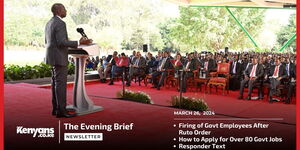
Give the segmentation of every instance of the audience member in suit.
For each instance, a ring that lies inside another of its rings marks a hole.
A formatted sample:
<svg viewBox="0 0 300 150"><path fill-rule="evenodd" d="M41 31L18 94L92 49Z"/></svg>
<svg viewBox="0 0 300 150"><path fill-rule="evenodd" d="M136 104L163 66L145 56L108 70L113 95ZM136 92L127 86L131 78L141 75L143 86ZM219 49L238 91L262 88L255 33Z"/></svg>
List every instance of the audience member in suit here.
<svg viewBox="0 0 300 150"><path fill-rule="evenodd" d="M234 56L233 59L233 60L230 64L230 72L229 87L231 90L235 90L239 89L240 83L241 71L241 67L242 67L240 63L238 61L238 56Z"/></svg>
<svg viewBox="0 0 300 150"><path fill-rule="evenodd" d="M205 54L201 54L200 61L200 66L203 68L205 61Z"/></svg>
<svg viewBox="0 0 300 150"><path fill-rule="evenodd" d="M113 67L111 74L110 84L108 85L113 85L114 80L115 76L122 74L124 72L125 74L124 79L125 81L127 76L127 72L126 70L128 69L130 60L125 54L126 53L121 53L121 56L117 59L115 59L115 65L111 66Z"/></svg>
<svg viewBox="0 0 300 150"><path fill-rule="evenodd" d="M252 58L247 58L247 56L244 56L242 63L242 73L245 74L245 72L251 64L252 62Z"/></svg>
<svg viewBox="0 0 300 150"><path fill-rule="evenodd" d="M175 59L171 60L173 66L175 70L175 78L178 78L179 74L180 74L179 69L180 71L183 67L183 60L180 53L176 55Z"/></svg>
<svg viewBox="0 0 300 150"><path fill-rule="evenodd" d="M269 101L271 104L272 102L272 97L275 92L276 94L277 87L281 82L282 79L286 77L286 73L285 66L281 64L281 61L278 57L275 61L275 65L271 66L269 73L270 83Z"/></svg>
<svg viewBox="0 0 300 150"><path fill-rule="evenodd" d="M107 82L106 81L106 77L107 78L109 72L108 71L107 69L105 73L105 69L106 69L108 62L106 56L103 56L101 60L100 59L100 64L98 69L98 73L100 78L100 82L103 83Z"/></svg>
<svg viewBox="0 0 300 150"><path fill-rule="evenodd" d="M149 71L151 75L157 71L159 64L160 63L161 63L162 58L163 60L163 53L159 52L158 51L157 57L156 55L155 60L152 65L150 70L152 71Z"/></svg>
<svg viewBox="0 0 300 150"><path fill-rule="evenodd" d="M246 69L244 73L245 78L244 79L241 83L240 88L240 97L239 95L238 99L243 99L243 94L246 83L248 83L248 95L246 99L249 100L251 99L251 96L254 83L258 81L259 78L263 77L264 71L263 73L263 69L261 65L262 64L258 64L258 60L259 59L255 58L253 59L253 63L249 65L247 69Z"/></svg>
<svg viewBox="0 0 300 150"><path fill-rule="evenodd" d="M151 88L157 88L157 90L159 90L168 74L167 70L170 69L174 68L173 67L171 62L170 53L165 51L164 54L164 56L160 61L158 65L157 71L152 74L153 87ZM161 76L159 80L159 83L157 77L159 76L160 74Z"/></svg>
<svg viewBox="0 0 300 150"><path fill-rule="evenodd" d="M268 55L267 57L267 61L270 65L274 65L275 62L273 56L272 55Z"/></svg>
<svg viewBox="0 0 300 150"><path fill-rule="evenodd" d="M289 80L288 89L287 99L285 101L286 104L290 104L291 98L293 94L294 90L295 92L296 82L296 60L295 63L293 59L290 59L292 60L287 59L286 68L287 75Z"/></svg>
<svg viewBox="0 0 300 150"><path fill-rule="evenodd" d="M77 114L70 114L66 108L67 82L67 78L68 68L67 69L68 61L68 48L71 47L76 48L80 44L88 44L92 42L86 38L82 38L78 41L69 41L67 34L66 23L61 19L66 17L66 10L63 4L56 3L53 4L51 9L53 16L47 23L45 29L45 35L46 57L46 63L51 65L52 75L52 79L51 83L52 87L52 115L56 115L56 117L73 117Z"/></svg>
<svg viewBox="0 0 300 150"><path fill-rule="evenodd" d="M147 60L143 57L142 57L140 52L137 52L136 55L133 60L131 65L129 69L129 76L128 81L126 85L129 86L130 86L131 82L133 76L137 76L139 77L145 75L146 61Z"/></svg>
<svg viewBox="0 0 300 150"><path fill-rule="evenodd" d="M182 92L186 92L187 86L187 79L194 76L194 75L193 71L197 69L197 66L196 61L193 57L193 56L192 52L190 55L189 53L187 60L184 62L183 67L183 72L184 70L183 75L182 88Z"/></svg>
<svg viewBox="0 0 300 150"><path fill-rule="evenodd" d="M267 78L270 66L270 65L271 64L267 63L266 58L266 57L259 60L260 61L259 64L261 64L263 69L264 74L263 75L258 81L259 82L260 90L258 90L259 95L259 99L263 99L264 95L264 83L268 82L269 81L265 79L269 79Z"/></svg>
<svg viewBox="0 0 300 150"><path fill-rule="evenodd" d="M86 61L86 68L89 69L93 69L94 65L94 63L89 59L91 58L87 58Z"/></svg>
<svg viewBox="0 0 300 150"><path fill-rule="evenodd" d="M153 72L153 68L155 67L155 63L156 61L155 57L153 57L152 53L148 52L146 60L146 74L148 74Z"/></svg>
<svg viewBox="0 0 300 150"><path fill-rule="evenodd" d="M132 64L133 60L136 55L136 51L133 51L131 56L129 58L130 60L130 64Z"/></svg>
<svg viewBox="0 0 300 150"><path fill-rule="evenodd" d="M268 62L267 57L263 57L262 62L265 74L266 75L267 75L271 66L272 65Z"/></svg>
<svg viewBox="0 0 300 150"><path fill-rule="evenodd" d="M104 71L106 75L107 74L109 73L107 72L111 72L110 74L110 78L112 78L112 75L114 71L116 64L116 63L118 60L118 52L116 51L114 51L113 55L108 55L107 60L108 62L106 67ZM113 82L111 79L109 85L112 85L113 83Z"/></svg>
<svg viewBox="0 0 300 150"><path fill-rule="evenodd" d="M198 55L197 51L194 51L193 56L194 61L195 59L196 66L201 66L201 64L200 57L197 57L201 55ZM200 54L200 53L199 52L199 54Z"/></svg>
<svg viewBox="0 0 300 150"><path fill-rule="evenodd" d="M212 58L211 54L208 54L203 65L204 71L208 72L206 73L208 74L213 71L216 67L216 63Z"/></svg>

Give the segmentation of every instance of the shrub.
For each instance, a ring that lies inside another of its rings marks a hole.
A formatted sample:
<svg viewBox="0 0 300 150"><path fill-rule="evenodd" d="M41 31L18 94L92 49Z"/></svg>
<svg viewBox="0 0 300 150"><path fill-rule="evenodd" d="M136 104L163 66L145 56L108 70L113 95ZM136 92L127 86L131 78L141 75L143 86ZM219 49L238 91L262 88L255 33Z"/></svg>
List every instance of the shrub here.
<svg viewBox="0 0 300 150"><path fill-rule="evenodd" d="M196 98L184 97L183 95L182 100L180 105L180 97L178 96L173 96L171 99L171 103L173 107L186 109L190 110L201 111L205 111L209 109L208 105L207 104L204 100L203 98Z"/></svg>
<svg viewBox="0 0 300 150"><path fill-rule="evenodd" d="M150 96L145 93L140 91L136 92L128 90L125 90L125 92L123 95L123 91L121 91L117 92L117 97L120 98L129 100L148 104L153 104L153 102L151 100Z"/></svg>
<svg viewBox="0 0 300 150"><path fill-rule="evenodd" d="M4 65L4 77L5 81L24 80L29 79L42 78L47 77L51 77L51 66L44 63L41 63L41 64L33 66L29 66L27 65L23 67L18 65ZM69 63L68 68L68 74L70 75L74 74L75 67L73 64Z"/></svg>

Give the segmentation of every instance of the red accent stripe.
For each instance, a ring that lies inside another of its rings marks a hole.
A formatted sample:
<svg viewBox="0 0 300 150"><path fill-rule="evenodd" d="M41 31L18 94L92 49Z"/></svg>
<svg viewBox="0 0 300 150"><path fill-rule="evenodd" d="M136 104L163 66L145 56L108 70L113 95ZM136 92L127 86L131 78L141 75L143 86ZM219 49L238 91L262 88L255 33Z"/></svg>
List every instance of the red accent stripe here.
<svg viewBox="0 0 300 150"><path fill-rule="evenodd" d="M3 81L4 82L3 64L4 58L3 60L4 50L4 15L4 1L1 1L0 4L0 39L0 140L0 150L3 150L4 148L4 95L4 91L3 89L4 85Z"/></svg>
<svg viewBox="0 0 300 150"><path fill-rule="evenodd" d="M296 149L299 150L300 150L300 138L299 140L300 135L299 126L300 120L299 115L300 117L300 109L299 111L300 107L299 104L298 100L299 102L299 97L297 95L300 91L300 86L298 82L296 85L296 92L297 90L296 94ZM296 48L297 46L296 50L298 54L299 52L299 40L296 39ZM298 31L299 23L297 23L296 31L297 33L297 37L299 34L299 29ZM299 15L297 12L296 16L296 22L298 22L300 18L299 19ZM299 64L297 65L296 72L298 73L300 70ZM298 63L299 63L300 61L300 57L298 57L296 58ZM297 11L298 13L299 11L299 7L297 7Z"/></svg>

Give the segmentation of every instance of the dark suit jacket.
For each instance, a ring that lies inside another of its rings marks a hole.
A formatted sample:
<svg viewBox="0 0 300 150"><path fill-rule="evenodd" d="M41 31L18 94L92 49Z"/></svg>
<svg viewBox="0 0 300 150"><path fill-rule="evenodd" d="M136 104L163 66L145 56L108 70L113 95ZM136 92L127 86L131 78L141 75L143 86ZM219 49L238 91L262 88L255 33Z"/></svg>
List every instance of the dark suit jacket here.
<svg viewBox="0 0 300 150"><path fill-rule="evenodd" d="M242 59L241 67L242 65L241 69L243 73L244 72L247 66L249 61L244 59L243 61Z"/></svg>
<svg viewBox="0 0 300 150"><path fill-rule="evenodd" d="M155 61L156 61L154 57L153 56L150 60L146 60L147 67L150 68L155 66Z"/></svg>
<svg viewBox="0 0 300 150"><path fill-rule="evenodd" d="M292 78L296 78L296 68L295 64L291 63L290 62L289 69L289 77ZM286 71L288 71L287 69ZM286 65L287 67L287 64Z"/></svg>
<svg viewBox="0 0 300 150"><path fill-rule="evenodd" d="M194 58L196 64L196 68L200 67L202 63L201 62L200 58L196 57L197 58Z"/></svg>
<svg viewBox="0 0 300 150"><path fill-rule="evenodd" d="M189 68L191 72L197 69L197 64L195 63L197 63L195 59L192 59L188 68ZM188 60L186 60L183 65L183 66L185 69L188 62Z"/></svg>
<svg viewBox="0 0 300 150"><path fill-rule="evenodd" d="M171 60L170 56L169 59L168 57L165 63L165 64L162 69L173 69L173 66L170 60ZM159 62L157 67L159 68L162 63L164 58L162 58Z"/></svg>
<svg viewBox="0 0 300 150"><path fill-rule="evenodd" d="M286 70L284 65L280 65L279 70L278 78L279 77L285 78L286 76ZM269 76L273 76L276 66L277 65L272 65L269 71L269 75L268 73Z"/></svg>
<svg viewBox="0 0 300 150"><path fill-rule="evenodd" d="M264 69L264 75L268 75L270 68L271 64L267 62L264 62L262 65Z"/></svg>
<svg viewBox="0 0 300 150"><path fill-rule="evenodd" d="M292 64L290 70L290 77L292 77L296 79L296 75L297 77L296 72L296 65L294 64Z"/></svg>
<svg viewBox="0 0 300 150"><path fill-rule="evenodd" d="M108 61L106 62L110 62L110 60L111 60L113 56L112 55L108 55L106 60ZM111 65L116 65L116 62L114 58L111 62Z"/></svg>
<svg viewBox="0 0 300 150"><path fill-rule="evenodd" d="M77 41L69 41L68 39L66 26L65 22L56 16L55 16L50 19L46 25L45 30L45 34L46 54L46 63L55 66L53 65L67 66L68 64L68 47L71 47L75 48L79 45Z"/></svg>
<svg viewBox="0 0 300 150"><path fill-rule="evenodd" d="M257 64L256 73L256 77L259 78L263 77L264 73L264 72L263 68L261 64ZM249 65L247 70L245 70L245 76L246 74L249 78L250 76L250 74L254 65L252 64Z"/></svg>
<svg viewBox="0 0 300 150"><path fill-rule="evenodd" d="M210 72L214 69L216 68L216 64L214 60L213 59L209 59L208 62L208 67L207 71ZM204 68L205 66L205 62L204 62L202 67Z"/></svg>
<svg viewBox="0 0 300 150"><path fill-rule="evenodd" d="M146 66L146 59L144 57L140 57L140 59L138 63L138 66L141 68L145 68ZM136 64L134 63L136 62L138 57L134 57L132 63L132 64Z"/></svg>
<svg viewBox="0 0 300 150"><path fill-rule="evenodd" d="M242 66L237 60L236 63L237 61L236 66L236 75L240 75L242 70ZM234 62L231 62L230 65L230 74L233 74Z"/></svg>

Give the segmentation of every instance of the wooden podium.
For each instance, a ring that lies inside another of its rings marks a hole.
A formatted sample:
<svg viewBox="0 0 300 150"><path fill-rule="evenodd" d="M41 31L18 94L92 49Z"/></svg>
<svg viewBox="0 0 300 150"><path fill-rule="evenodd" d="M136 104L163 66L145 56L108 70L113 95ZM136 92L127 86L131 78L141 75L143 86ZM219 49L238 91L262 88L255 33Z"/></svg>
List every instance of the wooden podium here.
<svg viewBox="0 0 300 150"><path fill-rule="evenodd" d="M79 115L83 115L96 112L103 110L103 107L99 106L95 106L93 102L88 96L86 92L84 81L86 59L90 56L99 56L99 49L98 45L94 44L89 44L91 45L81 45L77 47L79 48L73 48L69 49L68 53L73 56L75 57L75 76L73 94L73 105L70 105L66 107L68 108L75 109L78 116Z"/></svg>

